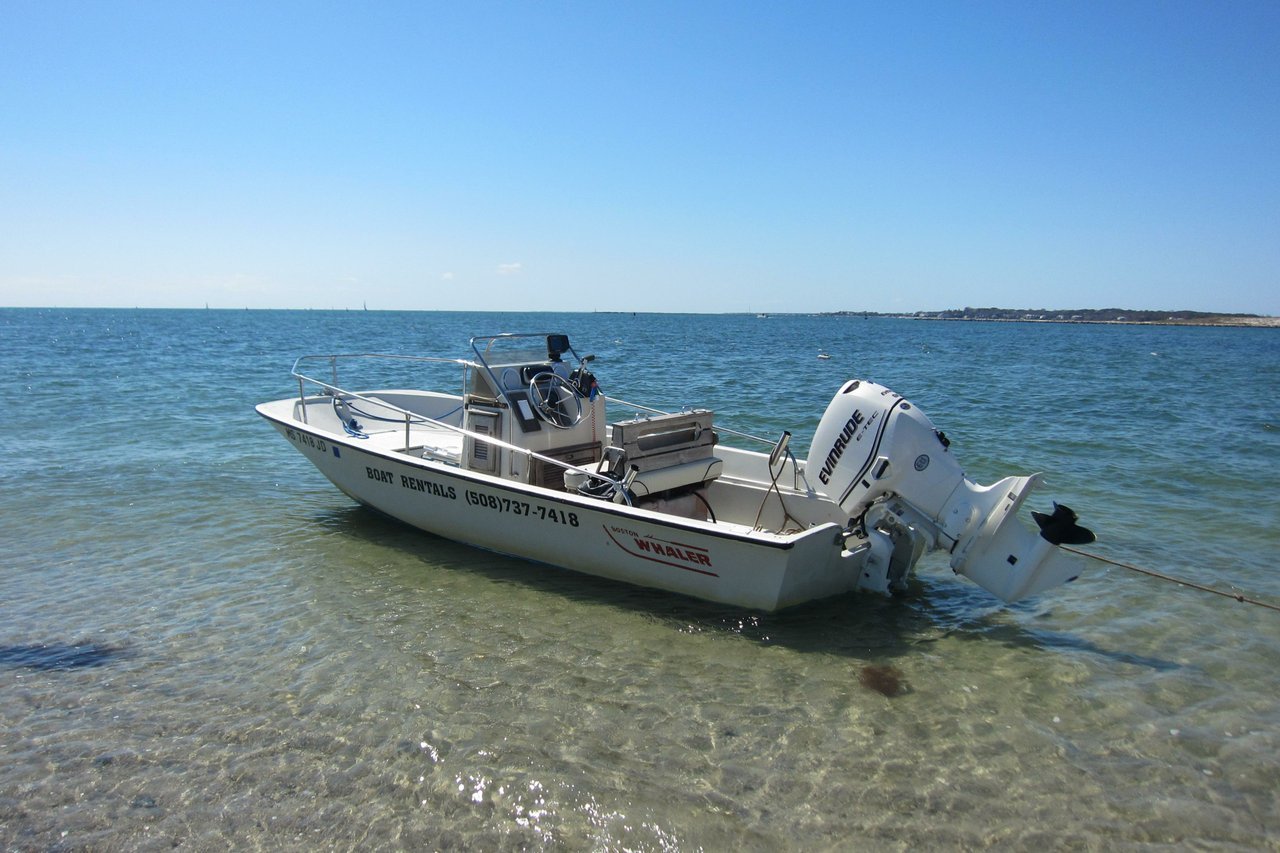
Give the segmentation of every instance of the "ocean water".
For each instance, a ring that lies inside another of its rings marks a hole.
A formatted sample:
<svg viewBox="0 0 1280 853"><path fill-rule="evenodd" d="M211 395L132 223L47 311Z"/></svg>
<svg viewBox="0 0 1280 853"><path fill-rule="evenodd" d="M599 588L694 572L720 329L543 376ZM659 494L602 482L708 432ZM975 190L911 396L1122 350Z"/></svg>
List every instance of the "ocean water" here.
<svg viewBox="0 0 1280 853"><path fill-rule="evenodd" d="M347 500L252 411L255 403L296 393L287 371L300 353L383 352L463 356L472 333L567 330L580 352L595 352L601 385L610 395L663 406L710 405L719 421L770 437L791 428L798 453L841 381L859 376L886 383L926 410L976 480L1044 470L1049 484L1032 503L1067 502L1098 535L1096 554L1280 603L1280 330L977 323L797 316L0 309L0 360L7 393L0 448L0 846L3 850L218 848L686 850L1280 848L1280 614L1096 563L1074 584L1007 607L929 558L908 593L891 599L855 594L771 615L726 608L510 560L406 529Z"/></svg>

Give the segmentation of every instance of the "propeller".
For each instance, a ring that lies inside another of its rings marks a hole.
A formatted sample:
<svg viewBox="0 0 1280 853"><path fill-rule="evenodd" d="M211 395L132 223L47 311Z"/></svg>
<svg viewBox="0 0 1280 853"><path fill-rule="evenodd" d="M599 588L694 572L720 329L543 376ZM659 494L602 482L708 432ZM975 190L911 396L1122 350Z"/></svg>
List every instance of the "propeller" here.
<svg viewBox="0 0 1280 853"><path fill-rule="evenodd" d="M1054 502L1054 509L1052 515L1033 511L1031 515L1040 528L1040 535L1054 545L1080 545L1092 543L1096 540L1095 534L1088 529L1077 524L1078 516L1071 508Z"/></svg>

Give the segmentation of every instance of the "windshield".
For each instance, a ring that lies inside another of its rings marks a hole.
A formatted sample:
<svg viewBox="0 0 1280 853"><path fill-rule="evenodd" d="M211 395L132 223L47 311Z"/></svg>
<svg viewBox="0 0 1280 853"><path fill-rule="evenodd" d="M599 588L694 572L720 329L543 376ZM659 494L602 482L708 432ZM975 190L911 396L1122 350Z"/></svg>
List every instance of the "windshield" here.
<svg viewBox="0 0 1280 853"><path fill-rule="evenodd" d="M474 337L470 341L481 363L489 366L543 362L562 359L572 364L578 361L577 355L570 346L567 335L553 333L510 333L506 334Z"/></svg>

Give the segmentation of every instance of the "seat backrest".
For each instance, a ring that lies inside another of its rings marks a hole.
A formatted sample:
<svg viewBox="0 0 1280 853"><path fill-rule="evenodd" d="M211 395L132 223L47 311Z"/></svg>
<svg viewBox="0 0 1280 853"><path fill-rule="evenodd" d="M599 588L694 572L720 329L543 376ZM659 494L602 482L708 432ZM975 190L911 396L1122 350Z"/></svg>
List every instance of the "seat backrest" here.
<svg viewBox="0 0 1280 853"><path fill-rule="evenodd" d="M713 426L713 413L707 409L653 416L612 424L612 445L622 451L624 470L634 465L640 472L711 458L717 439Z"/></svg>

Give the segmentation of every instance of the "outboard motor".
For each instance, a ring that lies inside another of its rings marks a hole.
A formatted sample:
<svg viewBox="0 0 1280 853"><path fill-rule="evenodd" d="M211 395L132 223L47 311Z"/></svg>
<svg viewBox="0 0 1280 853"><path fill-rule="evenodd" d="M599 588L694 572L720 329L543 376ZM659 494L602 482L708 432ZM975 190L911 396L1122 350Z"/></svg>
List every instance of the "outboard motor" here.
<svg viewBox="0 0 1280 853"><path fill-rule="evenodd" d="M1015 519L1019 508L1042 475L1008 477L989 487L969 481L949 450L949 441L920 410L890 389L867 380L849 381L832 399L815 432L805 471L811 486L841 506L870 539L872 563L882 554L883 577L868 576L867 586L885 589L898 583L925 548L949 550L951 567L1009 603L1076 578L1081 562L1056 546L1092 542L1094 534L1075 524L1076 516L1068 507L1056 505L1053 515L1034 513L1041 530L1038 536Z"/></svg>

